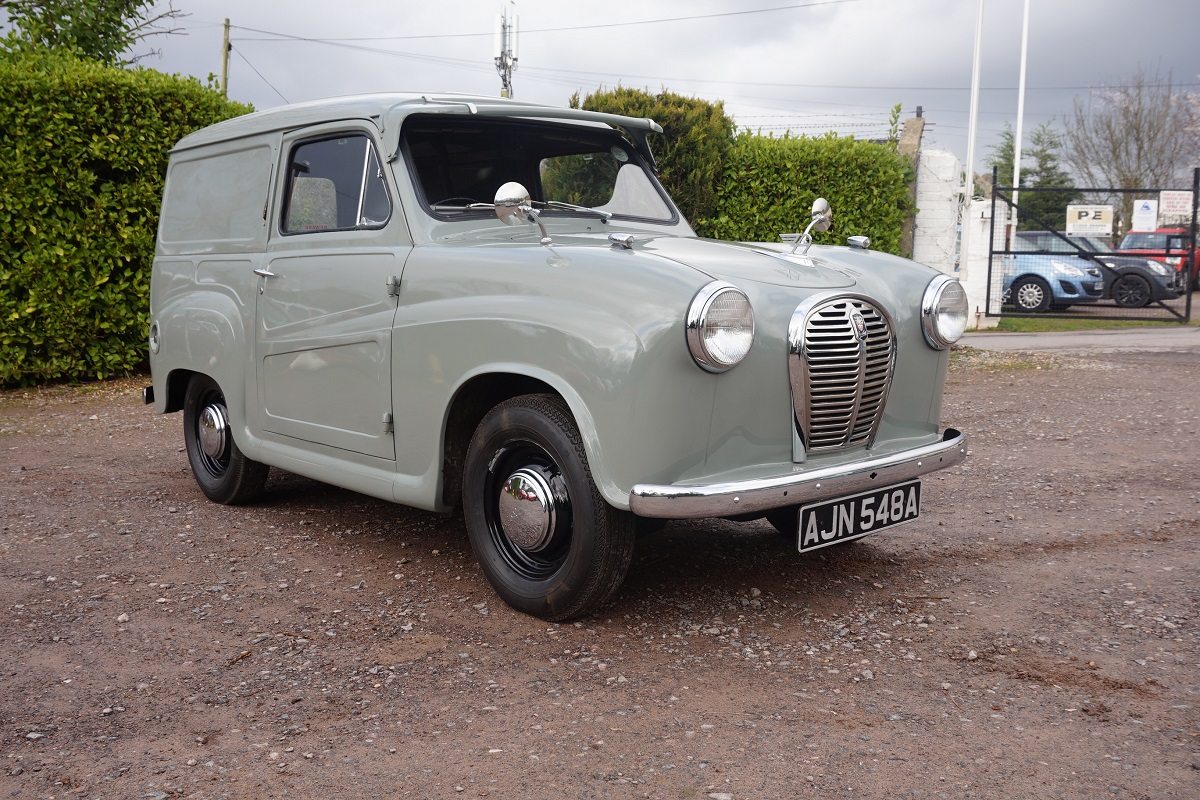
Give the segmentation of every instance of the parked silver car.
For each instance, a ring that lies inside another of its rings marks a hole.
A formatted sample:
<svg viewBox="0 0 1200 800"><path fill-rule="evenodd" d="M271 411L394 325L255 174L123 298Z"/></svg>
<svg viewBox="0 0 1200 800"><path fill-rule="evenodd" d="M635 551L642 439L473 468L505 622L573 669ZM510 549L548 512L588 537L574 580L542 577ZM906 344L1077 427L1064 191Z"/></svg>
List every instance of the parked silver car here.
<svg viewBox="0 0 1200 800"><path fill-rule="evenodd" d="M870 250L861 237L850 248L811 246L811 233L829 228L831 211L821 200L793 243L730 243L697 238L656 178L647 136L661 129L649 120L465 96L374 95L307 103L252 114L187 135L171 152L152 280L149 342L153 381L145 395L159 412L183 411L186 452L201 490L218 503L248 502L263 489L269 465L388 500L439 512L461 507L469 538L487 579L511 606L548 619L573 619L612 596L628 569L639 520L712 517L770 518L803 552L854 539L918 516L921 474L957 463L967 451L962 433L938 428L949 347L965 329L967 300L958 282L920 264Z"/></svg>

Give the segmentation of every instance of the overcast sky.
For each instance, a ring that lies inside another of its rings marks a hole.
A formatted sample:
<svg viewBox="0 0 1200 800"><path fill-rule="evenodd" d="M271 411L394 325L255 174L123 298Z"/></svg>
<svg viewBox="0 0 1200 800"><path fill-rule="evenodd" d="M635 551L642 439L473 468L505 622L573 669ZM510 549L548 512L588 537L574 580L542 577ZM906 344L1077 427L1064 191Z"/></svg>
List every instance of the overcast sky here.
<svg viewBox="0 0 1200 800"><path fill-rule="evenodd" d="M521 31L514 83L516 98L564 106L571 94L619 84L722 100L741 127L817 135L829 129L872 138L885 135L889 108L901 102L906 118L921 104L929 123L925 145L949 149L964 159L977 0L688 0L611 0L599 3L517 0ZM498 93L500 84L492 60L500 0L450 0L416 3L399 0L254 0L176 0L176 7L192 15L181 22L188 35L156 38L163 55L145 60L145 66L203 77L220 71L221 21L231 19L230 96L261 108L325 96L382 90ZM1200 89L1200 0L1032 0L1025 128L1069 114L1075 97L1088 98L1089 88L1123 83L1141 66L1173 73L1174 82ZM986 0L977 164L982 164L1004 123L1016 120L1022 0ZM336 44L291 40L258 31L315 39L357 39Z"/></svg>

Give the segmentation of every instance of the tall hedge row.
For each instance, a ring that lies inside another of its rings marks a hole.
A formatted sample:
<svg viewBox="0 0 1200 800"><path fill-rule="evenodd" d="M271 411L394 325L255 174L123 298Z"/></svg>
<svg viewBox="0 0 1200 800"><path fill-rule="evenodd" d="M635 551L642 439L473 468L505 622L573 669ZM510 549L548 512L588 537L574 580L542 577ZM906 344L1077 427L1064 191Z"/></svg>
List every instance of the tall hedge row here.
<svg viewBox="0 0 1200 800"><path fill-rule="evenodd" d="M250 110L191 80L148 70L124 70L53 54L37 56L11 55L0 58L0 248L0 386L60 379L102 378L127 372L144 362L149 278L168 150L187 132Z"/></svg>
<svg viewBox="0 0 1200 800"><path fill-rule="evenodd" d="M870 236L873 248L899 253L903 221L914 212L906 191L912 168L889 144L829 136L816 138L767 137L747 131L736 135L733 120L727 116L722 105L665 91L656 94L628 87L594 92L581 101L584 109L656 119L664 128L664 136L652 140L663 183L699 235L730 240L776 241L779 233L801 231L810 219L812 200L824 195L834 208L834 225L830 232L818 235L817 242L844 242L845 235L862 234ZM577 94L571 105L581 105Z"/></svg>
<svg viewBox="0 0 1200 800"><path fill-rule="evenodd" d="M873 249L899 253L903 222L913 211L906 189L911 170L905 160L884 144L831 136L816 138L773 138L744 132L737 137L728 154L723 179L716 192L718 212L710 227L712 237L730 240L777 241L779 232L801 232L810 219L812 202L821 195L827 199L833 208L833 226L829 232L814 235L816 243L844 243L846 235L869 235Z"/></svg>
<svg viewBox="0 0 1200 800"><path fill-rule="evenodd" d="M710 236L709 221L718 212L713 188L721 183L727 156L734 139L735 123L725 114L722 102L714 103L665 91L655 94L636 89L619 88L591 93L581 103L587 110L653 119L664 128L664 136L650 139L662 183L699 235ZM571 100L572 107L579 107L579 98L576 94Z"/></svg>

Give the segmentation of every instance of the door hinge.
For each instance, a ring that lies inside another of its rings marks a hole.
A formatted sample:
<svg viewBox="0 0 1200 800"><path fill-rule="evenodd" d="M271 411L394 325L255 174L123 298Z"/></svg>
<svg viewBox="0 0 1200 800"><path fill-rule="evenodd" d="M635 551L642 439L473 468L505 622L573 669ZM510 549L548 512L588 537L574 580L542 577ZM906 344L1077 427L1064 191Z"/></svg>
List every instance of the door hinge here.
<svg viewBox="0 0 1200 800"><path fill-rule="evenodd" d="M385 433L390 433L394 431L393 417L392 413L384 413L382 416L383 429Z"/></svg>
<svg viewBox="0 0 1200 800"><path fill-rule="evenodd" d="M400 277L394 275L389 276L385 284L388 296L398 297L400 293Z"/></svg>

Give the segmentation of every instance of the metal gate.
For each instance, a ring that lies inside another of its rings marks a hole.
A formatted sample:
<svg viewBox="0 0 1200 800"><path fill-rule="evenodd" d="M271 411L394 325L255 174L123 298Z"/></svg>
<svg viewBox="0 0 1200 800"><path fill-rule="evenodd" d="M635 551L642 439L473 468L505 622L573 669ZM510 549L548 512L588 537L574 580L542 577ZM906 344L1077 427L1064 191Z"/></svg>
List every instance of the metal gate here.
<svg viewBox="0 0 1200 800"><path fill-rule="evenodd" d="M1197 208L1200 203L1200 168L1194 170L1190 190L1087 188L999 187L994 169L988 274L987 315L1189 322L1191 317L1192 292L1198 288L1197 235Z"/></svg>

